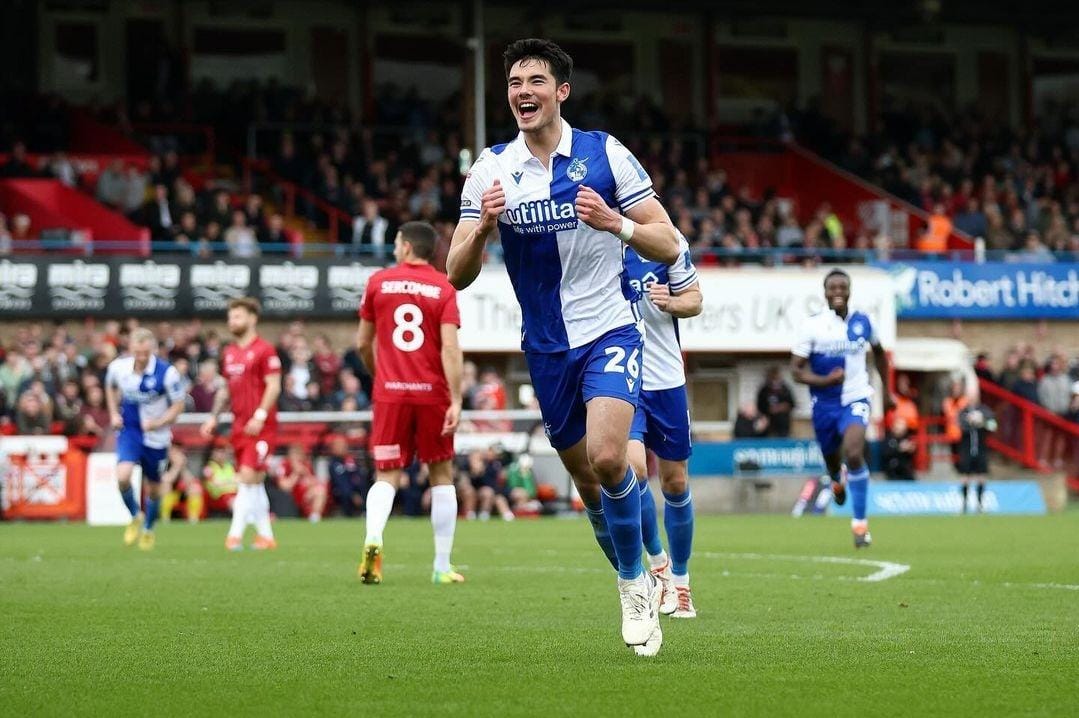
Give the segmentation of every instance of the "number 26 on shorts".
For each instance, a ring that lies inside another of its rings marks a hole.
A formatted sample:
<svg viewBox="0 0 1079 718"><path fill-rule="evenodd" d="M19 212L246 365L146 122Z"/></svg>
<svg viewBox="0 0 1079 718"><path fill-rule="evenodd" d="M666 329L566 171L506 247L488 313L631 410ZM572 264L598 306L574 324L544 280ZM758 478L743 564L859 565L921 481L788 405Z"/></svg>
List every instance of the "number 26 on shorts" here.
<svg viewBox="0 0 1079 718"><path fill-rule="evenodd" d="M638 360L640 352L639 348L635 348L626 360L626 351L622 347L609 347L605 350L605 354L610 357L604 368L604 372L628 373L634 379L638 378L640 371L640 366ZM625 362L623 366L623 359Z"/></svg>

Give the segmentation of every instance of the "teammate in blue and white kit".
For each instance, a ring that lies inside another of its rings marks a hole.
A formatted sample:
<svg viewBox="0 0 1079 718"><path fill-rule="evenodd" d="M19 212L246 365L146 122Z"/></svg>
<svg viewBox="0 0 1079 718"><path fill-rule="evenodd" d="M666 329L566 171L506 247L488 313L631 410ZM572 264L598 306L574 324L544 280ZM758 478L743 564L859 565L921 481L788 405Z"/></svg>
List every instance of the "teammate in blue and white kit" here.
<svg viewBox="0 0 1079 718"><path fill-rule="evenodd" d="M854 543L857 548L868 547L871 542L866 516L869 471L864 459L866 430L870 420L870 399L873 393L868 374L867 352L871 349L884 387L884 409L888 412L895 404L888 388L889 360L878 339L868 316L860 312L850 312L850 276L845 272L836 268L825 276L824 287L828 308L810 317L803 327L802 335L792 349L792 373L794 380L810 387L814 430L827 466L836 503L842 505L846 500L846 487L850 490L852 502ZM842 483L842 466L847 468L847 487Z"/></svg>
<svg viewBox="0 0 1079 718"><path fill-rule="evenodd" d="M691 453L690 423L684 362L680 345L678 319L699 315L703 299L687 241L680 235L680 257L670 265L644 260L632 249L627 249L625 258L626 276L645 326L645 345L643 354L642 387L630 433L629 456L631 464L640 479L642 514L642 534L651 572L660 580L664 593L660 612L676 618L692 618L696 616L690 592L688 568L693 536L693 508L688 482L688 459ZM659 534L656 505L648 485L646 448L657 456L661 488L665 499L664 524L670 549L670 556L663 550Z"/></svg>
<svg viewBox="0 0 1079 718"><path fill-rule="evenodd" d="M657 616L661 594L656 581L642 566L639 490L626 456L629 431L640 388L642 339L634 309L622 287L623 253L626 244L650 259L670 264L678 258L678 240L670 220L654 193L648 173L622 144L605 133L574 130L561 117L561 105L569 96L572 59L553 42L533 39L513 42L504 53L509 105L521 132L514 141L482 150L466 179L457 226L447 260L448 279L460 290L468 286L480 272L486 242L498 232L509 276L523 312L522 345L550 440L575 482L588 511L598 541L618 570L623 639L627 645L659 647L662 637Z"/></svg>
<svg viewBox="0 0 1079 718"><path fill-rule="evenodd" d="M172 436L170 427L184 409L185 391L179 372L168 363L156 357L157 342L149 329L139 328L132 332L130 342L131 355L114 360L108 367L106 377L106 395L113 427L119 430L117 441L117 477L122 498L132 517L124 536L125 545L131 545L138 541L140 549L149 550L154 546L153 526L157 518L161 492L160 480ZM131 486L131 477L135 464L141 465L144 484L150 487L144 516Z"/></svg>

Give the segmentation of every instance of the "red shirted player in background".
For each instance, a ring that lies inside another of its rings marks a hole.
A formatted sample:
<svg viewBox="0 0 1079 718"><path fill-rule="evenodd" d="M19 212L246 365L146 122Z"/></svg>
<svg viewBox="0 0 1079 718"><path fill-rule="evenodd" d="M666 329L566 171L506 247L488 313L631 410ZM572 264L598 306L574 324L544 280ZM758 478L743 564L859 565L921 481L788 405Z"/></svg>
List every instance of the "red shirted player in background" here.
<svg viewBox="0 0 1079 718"><path fill-rule="evenodd" d="M437 584L463 582L464 578L449 564L457 515L457 498L453 482L454 434L460 417L462 357L458 339L460 320L455 291L444 275L431 266L437 236L435 229L425 222L409 222L401 226L394 242L394 256L398 264L370 276L361 306L358 346L362 359L374 376L372 449L377 479L367 495L366 539L359 574L364 583L381 583L382 537L404 469L417 458L428 465L431 488L431 518L436 548L432 581Z"/></svg>
<svg viewBox="0 0 1079 718"><path fill-rule="evenodd" d="M256 334L260 307L256 299L244 297L230 300L227 318L228 327L235 341L222 352L221 368L228 383L216 394L210 418L202 425L202 435L212 438L217 428L218 416L229 404L233 415L231 441L239 474L238 492L234 501L232 520L226 541L226 548L234 552L243 549L243 534L249 519L255 524L257 535L252 547L258 550L277 548L269 518L269 502L264 483L267 458L272 454L276 444L277 418L276 404L281 390L281 363L273 346Z"/></svg>

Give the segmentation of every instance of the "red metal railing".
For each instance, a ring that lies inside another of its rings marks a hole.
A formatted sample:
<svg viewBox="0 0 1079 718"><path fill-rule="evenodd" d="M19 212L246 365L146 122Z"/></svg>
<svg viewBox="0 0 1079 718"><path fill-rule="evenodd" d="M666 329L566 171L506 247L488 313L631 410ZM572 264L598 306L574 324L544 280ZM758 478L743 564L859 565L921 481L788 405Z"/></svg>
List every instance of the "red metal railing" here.
<svg viewBox="0 0 1079 718"><path fill-rule="evenodd" d="M987 445L1003 457L1026 468L1041 472L1061 471L1067 474L1070 488L1079 493L1079 424L1074 423L995 384L982 379L980 385L982 402L993 410L998 422L998 430L986 440ZM914 434L916 444L915 467L916 471L927 471L931 463L932 446L939 444L949 444L943 430L946 419L942 416L921 416Z"/></svg>
<svg viewBox="0 0 1079 718"><path fill-rule="evenodd" d="M950 444L942 431L946 419L942 416L921 416L918 421L918 425L914 433L916 448L914 463L915 470L921 472L929 470L931 462L931 446L935 444ZM937 430L930 432L931 427Z"/></svg>
<svg viewBox="0 0 1079 718"><path fill-rule="evenodd" d="M997 417L999 428L995 435L987 440L988 446L1007 458L1028 468L1040 471L1063 471L1069 476L1069 484L1075 490L1079 490L1079 424L1074 423L991 382L981 378L979 382L983 402L992 408Z"/></svg>

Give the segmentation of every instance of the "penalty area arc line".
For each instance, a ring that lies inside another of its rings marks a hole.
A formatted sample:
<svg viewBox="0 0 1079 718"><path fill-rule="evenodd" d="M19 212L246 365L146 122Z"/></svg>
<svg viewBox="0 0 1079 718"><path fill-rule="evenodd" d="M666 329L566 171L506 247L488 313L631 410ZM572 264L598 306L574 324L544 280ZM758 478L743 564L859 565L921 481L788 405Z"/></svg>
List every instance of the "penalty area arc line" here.
<svg viewBox="0 0 1079 718"><path fill-rule="evenodd" d="M719 559L728 558L755 560L771 560L816 563L825 563L868 567L878 569L869 575L856 577L852 580L864 582L880 582L900 575L910 570L911 566L906 564L886 561L845 557L825 556L803 556L779 554L702 552L694 555L698 557Z"/></svg>

